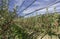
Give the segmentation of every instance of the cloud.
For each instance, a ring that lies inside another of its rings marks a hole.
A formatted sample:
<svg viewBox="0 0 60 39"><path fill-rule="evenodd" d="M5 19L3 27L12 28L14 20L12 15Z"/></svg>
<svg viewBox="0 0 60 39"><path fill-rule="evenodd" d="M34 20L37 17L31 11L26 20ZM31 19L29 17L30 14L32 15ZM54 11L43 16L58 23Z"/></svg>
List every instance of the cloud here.
<svg viewBox="0 0 60 39"><path fill-rule="evenodd" d="M27 14L35 10L41 8L38 6L36 7L30 7L22 12L25 14ZM38 7L38 8L37 9L37 7Z"/></svg>
<svg viewBox="0 0 60 39"><path fill-rule="evenodd" d="M15 4L19 6L21 5L24 0L15 0Z"/></svg>
<svg viewBox="0 0 60 39"><path fill-rule="evenodd" d="M28 8L30 7L23 11L23 14L27 14L35 10L40 8L46 7L48 4L50 4L56 1L56 0L38 0ZM15 3L16 5L21 6L22 2L25 1L24 5L21 8L19 8L19 11L22 10L25 8L34 0L15 0ZM58 3L54 5L49 7L49 12L53 12L53 8L54 8L54 6L56 6L58 11L60 10L60 3ZM37 11L39 15L39 13L45 13L46 12L46 9L41 10ZM14 6L13 3L10 4L12 6L10 7L12 11L12 8ZM12 5L11 4L12 4ZM35 14L34 15L35 15Z"/></svg>
<svg viewBox="0 0 60 39"><path fill-rule="evenodd" d="M44 0L47 1L51 1L49 0Z"/></svg>
<svg viewBox="0 0 60 39"><path fill-rule="evenodd" d="M56 11L59 12L60 10L60 3L58 3L54 5L49 7L48 10L51 14L52 13L54 12L54 8L56 5ZM27 14L30 12L34 11L37 7L32 8L34 7L31 8L30 6L30 8L22 13ZM39 14L43 14L46 13L46 9L43 9L36 12ZM33 14L36 15L36 14L37 13ZM40 8L39 6L38 8Z"/></svg>
<svg viewBox="0 0 60 39"><path fill-rule="evenodd" d="M60 11L60 10L57 9L60 9L60 3L58 3L54 5L49 7L49 11L52 12L54 11L54 7L56 7L56 11Z"/></svg>
<svg viewBox="0 0 60 39"><path fill-rule="evenodd" d="M37 10L37 9L46 7L50 4L51 4L51 2L55 1L53 0L54 1L50 0L50 1L49 3L49 0L45 0L41 1L42 0L38 1L37 1L31 6L27 9L23 11L24 14L28 14L30 12ZM46 1L48 2L45 2Z"/></svg>

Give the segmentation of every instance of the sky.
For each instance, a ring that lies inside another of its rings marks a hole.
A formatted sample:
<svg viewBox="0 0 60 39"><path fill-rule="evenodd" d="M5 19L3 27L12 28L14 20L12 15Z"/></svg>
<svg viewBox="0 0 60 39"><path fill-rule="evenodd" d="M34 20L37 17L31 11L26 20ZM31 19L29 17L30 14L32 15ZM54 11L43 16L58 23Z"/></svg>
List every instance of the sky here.
<svg viewBox="0 0 60 39"><path fill-rule="evenodd" d="M37 0L29 8L25 9L27 6L29 6L34 0L14 0L12 1L12 0L10 0L9 7L10 10L13 11L14 6L18 6L17 10L18 10L18 13L17 13L18 15L22 15L22 16L24 15L30 13L38 9L40 9L40 8L45 8L38 11L37 11L31 14L27 15L27 17L32 15L33 16L33 15L35 16L36 15L36 13L38 14L43 14L46 13L46 8L43 7L46 7L49 6L48 8L49 12L53 12L54 10L53 7L56 7L56 10L58 12L60 11L60 2L57 2L57 1L60 1L60 0ZM57 4L54 4L55 2L57 2ZM53 3L54 5L52 5ZM51 5L50 7L49 5ZM25 10L23 10L24 8ZM24 2L24 3L23 2ZM22 3L23 3L23 4ZM22 5L21 4L22 4ZM23 11L22 11L23 10ZM21 11L22 11L22 12Z"/></svg>

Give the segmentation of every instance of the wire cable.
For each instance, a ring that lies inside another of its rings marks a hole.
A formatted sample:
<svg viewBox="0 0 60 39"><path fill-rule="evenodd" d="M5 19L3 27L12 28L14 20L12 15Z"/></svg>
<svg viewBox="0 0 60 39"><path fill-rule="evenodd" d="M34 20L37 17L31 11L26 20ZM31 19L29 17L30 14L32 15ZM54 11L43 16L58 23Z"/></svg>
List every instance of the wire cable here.
<svg viewBox="0 0 60 39"><path fill-rule="evenodd" d="M25 16L29 15L35 12L43 9L53 5L58 3L59 2L60 2L60 1L57 1L56 2L51 4L46 7L38 9L34 11L24 15Z"/></svg>
<svg viewBox="0 0 60 39"><path fill-rule="evenodd" d="M22 7L25 1L26 0L24 0L20 6L20 9Z"/></svg>
<svg viewBox="0 0 60 39"><path fill-rule="evenodd" d="M20 13L18 13L18 15L22 12L31 6L36 0L35 0L24 9L20 11Z"/></svg>

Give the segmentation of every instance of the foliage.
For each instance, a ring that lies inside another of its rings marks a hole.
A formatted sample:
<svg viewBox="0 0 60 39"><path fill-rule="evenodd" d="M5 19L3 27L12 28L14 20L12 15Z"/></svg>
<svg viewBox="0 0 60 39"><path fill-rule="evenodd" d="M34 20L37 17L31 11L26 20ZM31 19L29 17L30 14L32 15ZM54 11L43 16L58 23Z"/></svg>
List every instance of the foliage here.
<svg viewBox="0 0 60 39"><path fill-rule="evenodd" d="M12 12L8 10L9 9L5 7L9 7L7 6L3 7L1 7L0 12L0 39L38 39L36 38L40 35L42 35L41 39L47 34L50 36L53 35L58 35L58 38L60 34L59 30L60 24L60 14L56 12L52 13L49 14L49 13L41 15L38 15L34 17L25 18L21 17L18 17L17 14L15 7L13 12ZM47 7L47 11L48 13L48 9ZM4 9L2 8L6 8L7 9Z"/></svg>
<svg viewBox="0 0 60 39"><path fill-rule="evenodd" d="M30 17L30 18L26 18L26 19L24 19L19 22L19 25L23 26L23 28L25 28L27 30L27 32L33 33L36 32L35 34L32 34L32 36L36 34L37 36L40 36L38 34L40 34L41 35L43 33L44 34L47 33L48 35L57 35L57 32L59 35L60 33L58 33L59 32L58 30L59 30L58 27L60 27L60 25L59 24L60 22L58 22L59 21L59 16L60 16L60 14L59 13L52 13L52 14L43 14L44 15L36 16L36 17ZM36 34L37 32L38 34Z"/></svg>

